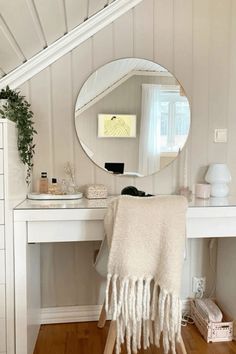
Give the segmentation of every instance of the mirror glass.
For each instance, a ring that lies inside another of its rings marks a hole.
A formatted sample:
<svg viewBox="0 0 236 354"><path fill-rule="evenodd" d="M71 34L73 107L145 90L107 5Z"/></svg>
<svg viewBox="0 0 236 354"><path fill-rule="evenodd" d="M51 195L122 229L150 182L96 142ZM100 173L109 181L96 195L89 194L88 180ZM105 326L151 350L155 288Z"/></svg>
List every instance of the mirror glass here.
<svg viewBox="0 0 236 354"><path fill-rule="evenodd" d="M183 89L180 84L172 74L156 63L147 60L135 58L128 58L114 61L107 64L97 70L87 79L79 93L76 103L75 112L75 126L79 140L85 152L94 163L110 173L116 173L122 176L146 176L157 172L169 164L176 158L186 142L190 127L190 105Z"/></svg>

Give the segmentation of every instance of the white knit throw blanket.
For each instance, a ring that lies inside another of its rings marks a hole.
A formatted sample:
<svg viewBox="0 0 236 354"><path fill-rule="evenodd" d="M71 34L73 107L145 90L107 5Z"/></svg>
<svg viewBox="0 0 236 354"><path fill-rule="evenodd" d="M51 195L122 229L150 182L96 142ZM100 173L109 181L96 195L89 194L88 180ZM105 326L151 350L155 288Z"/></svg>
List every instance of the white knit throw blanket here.
<svg viewBox="0 0 236 354"><path fill-rule="evenodd" d="M106 310L117 323L116 354L120 353L122 343L126 340L128 354L137 352L141 347L141 341L145 350L152 343L159 347L161 334L163 334L163 345L165 354L171 349L172 353L176 354L175 342L180 340L181 322L181 302L179 297L185 238L185 219L187 207L187 202L185 198L180 196L162 196L145 198L126 196L120 196L111 203L104 221L106 234L110 250L109 254L106 296Z"/></svg>

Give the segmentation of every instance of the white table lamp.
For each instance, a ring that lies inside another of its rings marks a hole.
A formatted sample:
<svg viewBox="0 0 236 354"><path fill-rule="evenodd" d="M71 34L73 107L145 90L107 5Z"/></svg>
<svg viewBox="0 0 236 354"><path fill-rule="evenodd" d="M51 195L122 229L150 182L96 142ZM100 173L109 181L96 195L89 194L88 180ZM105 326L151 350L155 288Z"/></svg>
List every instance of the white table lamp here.
<svg viewBox="0 0 236 354"><path fill-rule="evenodd" d="M207 182L211 184L211 196L214 197L225 197L228 195L229 191L228 183L231 181L231 177L230 172L226 164L222 164L216 163L217 164L212 164L210 165L206 174L205 179Z"/></svg>

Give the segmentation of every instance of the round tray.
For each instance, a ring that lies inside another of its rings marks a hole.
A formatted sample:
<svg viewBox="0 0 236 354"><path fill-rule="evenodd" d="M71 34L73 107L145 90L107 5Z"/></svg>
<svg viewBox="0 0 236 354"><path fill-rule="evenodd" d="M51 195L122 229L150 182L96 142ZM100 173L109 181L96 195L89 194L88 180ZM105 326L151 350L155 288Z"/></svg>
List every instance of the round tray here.
<svg viewBox="0 0 236 354"><path fill-rule="evenodd" d="M83 195L82 193L71 194L61 195L47 194L33 193L29 193L27 196L28 199L33 200L71 200L80 199L84 196Z"/></svg>

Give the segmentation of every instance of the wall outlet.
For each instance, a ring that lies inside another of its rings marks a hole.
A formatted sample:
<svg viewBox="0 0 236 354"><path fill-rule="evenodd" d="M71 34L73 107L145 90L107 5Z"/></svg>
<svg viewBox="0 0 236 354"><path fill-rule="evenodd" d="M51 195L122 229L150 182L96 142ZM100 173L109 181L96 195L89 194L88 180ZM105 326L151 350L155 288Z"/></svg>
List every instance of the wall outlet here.
<svg viewBox="0 0 236 354"><path fill-rule="evenodd" d="M206 278L204 277L193 277L193 282L192 287L193 293L197 294L198 293L203 293L205 291L206 285Z"/></svg>

